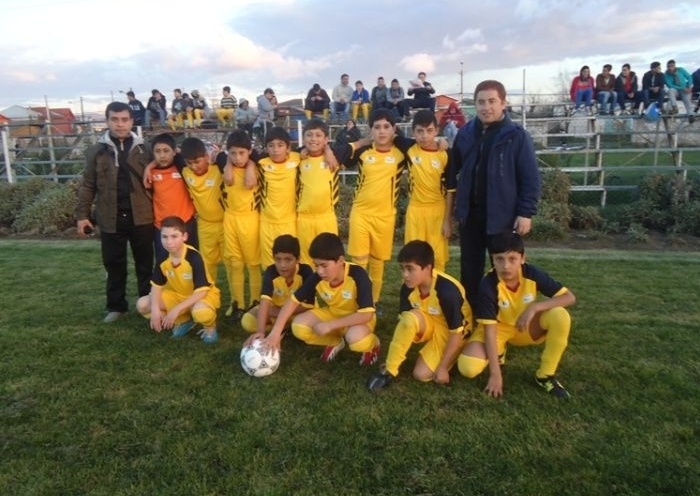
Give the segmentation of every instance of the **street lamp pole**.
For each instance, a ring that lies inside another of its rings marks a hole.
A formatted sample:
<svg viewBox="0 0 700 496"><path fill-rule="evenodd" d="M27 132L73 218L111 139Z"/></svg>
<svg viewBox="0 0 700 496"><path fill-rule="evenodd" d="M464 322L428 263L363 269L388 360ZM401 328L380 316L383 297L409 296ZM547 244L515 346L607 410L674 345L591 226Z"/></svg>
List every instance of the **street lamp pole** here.
<svg viewBox="0 0 700 496"><path fill-rule="evenodd" d="M460 62L460 107L463 103L464 96L463 87L463 67L464 61Z"/></svg>

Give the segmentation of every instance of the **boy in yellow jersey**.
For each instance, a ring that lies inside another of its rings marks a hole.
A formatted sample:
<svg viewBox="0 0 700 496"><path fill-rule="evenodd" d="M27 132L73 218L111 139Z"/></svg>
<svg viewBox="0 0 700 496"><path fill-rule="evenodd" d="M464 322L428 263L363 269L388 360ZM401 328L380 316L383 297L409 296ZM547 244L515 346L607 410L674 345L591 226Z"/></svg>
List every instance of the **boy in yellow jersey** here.
<svg viewBox="0 0 700 496"><path fill-rule="evenodd" d="M261 286L260 251L260 227L259 194L257 183L246 180L250 170L246 167L251 155L252 145L250 137L242 130L233 130L227 138L226 147L228 154L227 163L224 169L224 179L225 183L224 194L225 207L224 218L224 259L230 274L229 282L232 302L225 315L233 318L234 322L240 320L247 306L245 302L245 273L247 269L249 296L251 303L259 298Z"/></svg>
<svg viewBox="0 0 700 496"><path fill-rule="evenodd" d="M567 346L571 323L570 314L563 308L576 303L574 294L543 271L525 262L524 242L517 233L494 235L487 244L494 268L481 279L474 313L478 327L466 344L458 360L460 374L473 379L488 366L490 374L485 392L496 398L503 394L503 382L500 365L507 345L526 346L544 343L544 348L535 378L538 385L557 398L566 399L571 396L555 377L557 367ZM548 299L537 301L537 292L542 293Z"/></svg>
<svg viewBox="0 0 700 496"><path fill-rule="evenodd" d="M372 282L373 300L375 304L379 303L383 280L384 262L391 259L396 215L396 201L398 197L401 175L405 166L405 155L394 143L396 127L394 115L387 109L379 109L372 112L369 123L373 140L372 144L353 149L353 144L344 145L344 151L340 153L342 163L351 166L356 165L359 173L349 220L349 233L348 252L353 262L368 270Z"/></svg>
<svg viewBox="0 0 700 496"><path fill-rule="evenodd" d="M219 339L216 327L216 311L220 305L220 292L208 273L201 254L191 246L186 244L188 236L184 221L175 215L163 219L161 230L162 243L168 253L168 257L155 268L151 283L151 293L137 300L137 309L142 315L150 320L150 327L157 332L167 329L173 329L172 337L177 338L182 337L197 324L202 324L201 338L204 343L213 344Z"/></svg>
<svg viewBox="0 0 700 496"><path fill-rule="evenodd" d="M406 212L404 242L418 239L426 241L432 246L435 256L435 270L444 271L449 257L449 240L452 230L450 217L446 214L448 205L452 205L455 187L448 188L445 183L449 166L449 153L436 142L438 127L435 115L429 110L419 110L413 118L412 127L415 143L407 150L408 162L408 185L409 201Z"/></svg>
<svg viewBox="0 0 700 496"><path fill-rule="evenodd" d="M312 262L308 252L308 247L313 239L322 232L338 233L338 225L334 207L338 200L339 190L338 162L329 146L329 135L328 126L321 119L311 119L304 125L303 136L303 143L306 153L300 164L298 178L297 225L296 231L301 247L301 261L308 264Z"/></svg>
<svg viewBox="0 0 700 496"><path fill-rule="evenodd" d="M260 250L262 263L265 268L273 263L272 252L273 241L280 235L285 234L296 236L296 201L298 168L301 160L299 153L290 150L290 137L286 130L276 126L269 129L265 137L265 146L268 156L258 160L260 186Z"/></svg>
<svg viewBox="0 0 700 496"><path fill-rule="evenodd" d="M300 288L296 290L283 306L269 334L264 341L265 346L279 350L281 338L285 327L299 305L315 305L313 309L304 312L296 316L291 325L293 334L299 339L310 345L325 346L320 360L330 362L347 344L352 351L361 353L360 365L366 366L375 363L380 353L380 341L374 333L376 319L371 292L371 283L365 270L357 265L345 261L343 244L339 237L332 233L321 233L313 240L309 249L315 268L315 273L304 281Z"/></svg>
<svg viewBox="0 0 700 496"><path fill-rule="evenodd" d="M439 384L448 384L450 379L450 372L462 348L465 335L469 333L471 321L471 309L466 299L464 290L460 283L446 273L434 269L434 253L430 243L420 240L414 240L407 243L400 251L398 255L403 281L400 291L399 302L399 320L396 326L383 370L370 378L367 385L370 390L378 390L388 385L397 375L411 345L415 343L425 343L421 349L413 370L413 377L422 382L433 381Z"/></svg>
<svg viewBox="0 0 700 496"><path fill-rule="evenodd" d="M252 334L245 344L249 344L258 338L263 339L279 314L281 307L309 276L313 275L313 269L307 264L299 263L300 251L299 240L291 235L281 235L273 242L273 254L275 262L266 269L263 275L263 279L260 303L244 314L241 320L241 325L244 330ZM294 313L299 313L309 308L300 305Z"/></svg>

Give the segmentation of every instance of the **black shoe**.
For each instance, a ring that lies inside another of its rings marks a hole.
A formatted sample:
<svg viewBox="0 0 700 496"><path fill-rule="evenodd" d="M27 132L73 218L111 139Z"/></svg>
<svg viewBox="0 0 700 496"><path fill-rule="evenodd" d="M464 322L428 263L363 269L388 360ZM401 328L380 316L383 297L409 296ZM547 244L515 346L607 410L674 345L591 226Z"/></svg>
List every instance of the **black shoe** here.
<svg viewBox="0 0 700 496"><path fill-rule="evenodd" d="M393 378L390 374L385 371L374 374L368 381L367 386L370 391L377 391L387 386L391 383Z"/></svg>
<svg viewBox="0 0 700 496"><path fill-rule="evenodd" d="M536 378L537 384L550 394L554 396L559 399L569 399L570 395L566 389L562 386L554 376L548 376L544 378Z"/></svg>
<svg viewBox="0 0 700 496"><path fill-rule="evenodd" d="M230 306L225 313L225 317L230 318L231 322L236 323L240 321L245 312L244 310L238 307L237 301L233 301Z"/></svg>

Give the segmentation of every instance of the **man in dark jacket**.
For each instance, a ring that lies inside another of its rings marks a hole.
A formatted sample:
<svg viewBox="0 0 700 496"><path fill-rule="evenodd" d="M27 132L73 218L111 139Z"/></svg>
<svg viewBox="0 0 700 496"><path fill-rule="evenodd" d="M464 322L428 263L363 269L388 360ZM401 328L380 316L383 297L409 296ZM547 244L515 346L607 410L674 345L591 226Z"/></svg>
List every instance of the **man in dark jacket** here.
<svg viewBox="0 0 700 496"><path fill-rule="evenodd" d="M108 131L86 152L86 165L79 191L75 213L78 235L85 236L91 234L95 227L91 218L92 206L95 202L96 222L99 226L103 264L107 273L106 294L107 315L103 322L112 323L129 310L126 295L127 267L127 243L130 244L136 272L139 297L148 294L150 290L150 280L153 269L153 211L151 196L144 187L142 178L145 167L151 160L151 155L141 139L131 131L133 124L133 116L129 106L122 102L111 102L106 109Z"/></svg>
<svg viewBox="0 0 700 496"><path fill-rule="evenodd" d="M473 307L476 300L479 284L484 272L487 241L491 236L512 232L524 235L531 230L531 218L536 214L541 186L541 181L531 138L525 130L513 122L506 114L506 92L502 82L487 80L478 84L475 91L477 118L471 120L459 130L453 146L451 161L452 165L448 179L448 191L456 188L454 214L459 222L461 257L461 281L466 290L468 299Z"/></svg>

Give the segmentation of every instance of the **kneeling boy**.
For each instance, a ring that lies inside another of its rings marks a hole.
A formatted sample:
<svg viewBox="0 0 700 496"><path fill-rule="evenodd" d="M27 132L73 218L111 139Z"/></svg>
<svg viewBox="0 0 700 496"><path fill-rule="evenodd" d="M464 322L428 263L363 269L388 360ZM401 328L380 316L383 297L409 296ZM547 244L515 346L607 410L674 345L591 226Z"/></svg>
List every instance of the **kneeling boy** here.
<svg viewBox="0 0 700 496"><path fill-rule="evenodd" d="M434 269L435 257L433 249L426 241L414 240L407 243L400 251L398 256L403 282L400 291L400 315L389 349L384 370L371 377L368 383L369 390L378 390L389 384L397 375L411 345L415 343L426 343L421 349L413 371L414 378L420 381L434 381L439 384L449 383L449 373L463 345L464 335L470 330L471 310L465 296L465 291L459 282L447 274Z"/></svg>
<svg viewBox="0 0 700 496"><path fill-rule="evenodd" d="M201 339L209 345L219 340L216 328L216 311L220 305L220 292L208 274L203 259L198 251L186 244L188 234L185 221L174 215L163 219L161 226L161 241L169 256L155 268L151 284L151 293L138 299L137 309L143 316L150 319L150 327L159 333L164 329L173 329L173 337L178 338L183 336L197 324L202 324Z"/></svg>
<svg viewBox="0 0 700 496"><path fill-rule="evenodd" d="M465 346L458 360L460 374L473 379L488 366L490 374L485 392L494 397L503 395L503 385L499 357L502 359L507 344L526 346L544 343L544 348L536 375L536 383L555 397L565 399L571 396L556 379L555 374L560 360L567 346L571 322L570 314L563 308L576 303L574 294L543 271L525 262L524 245L522 238L514 232L495 236L487 244L494 268L482 279L474 312L478 327ZM549 299L537 301L538 291Z"/></svg>
<svg viewBox="0 0 700 496"><path fill-rule="evenodd" d="M347 344L352 351L362 353L360 365L370 365L376 362L380 352L380 341L374 333L376 318L372 295L372 286L366 271L360 266L345 261L342 240L335 234L326 232L318 235L308 248L315 267L315 273L307 279L283 306L266 340L266 346L279 350L281 336L286 323L300 304L313 305L315 300L319 301L314 308L298 315L292 322L292 332L299 339L310 345L325 346L321 358L323 362L330 362Z"/></svg>
<svg viewBox="0 0 700 496"><path fill-rule="evenodd" d="M292 235L286 234L277 237L273 243L272 250L275 263L267 267L263 275L261 296L260 303L246 312L241 319L241 325L244 330L252 334L246 342L248 344L259 338L263 338L278 316L282 306L314 271L308 264L299 264L301 248L299 240ZM299 313L309 308L299 305L294 313Z"/></svg>

